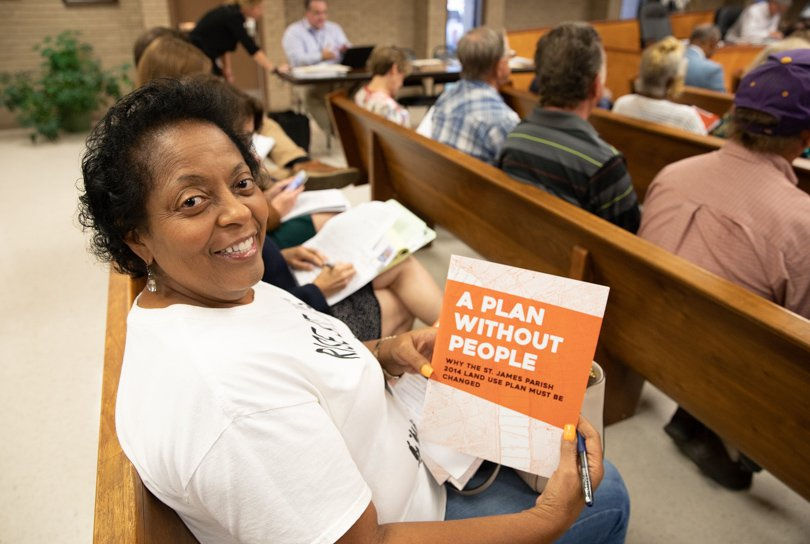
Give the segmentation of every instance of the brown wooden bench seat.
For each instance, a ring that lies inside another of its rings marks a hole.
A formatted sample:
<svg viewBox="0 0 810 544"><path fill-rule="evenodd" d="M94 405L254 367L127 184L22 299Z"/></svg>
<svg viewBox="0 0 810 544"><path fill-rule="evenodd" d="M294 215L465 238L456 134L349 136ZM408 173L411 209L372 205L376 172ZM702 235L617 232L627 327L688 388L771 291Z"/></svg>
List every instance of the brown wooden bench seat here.
<svg viewBox="0 0 810 544"><path fill-rule="evenodd" d="M111 271L108 290L107 317L101 405L94 521L94 544L190 544L198 542L173 510L161 502L145 488L135 469L121 450L115 430L115 405L126 336L126 318L135 297L143 287L143 282L133 280L126 276Z"/></svg>
<svg viewBox="0 0 810 544"><path fill-rule="evenodd" d="M639 198L642 203L647 189L659 171L670 164L688 157L714 151L723 145L724 140L716 137L693 134L680 129L629 117L596 108L588 119L603 139L621 151L626 157L628 170ZM511 107L523 118L537 105L538 96L527 91L521 91L509 86L501 88L501 93L507 103ZM796 159L793 165L799 181L799 187L810 194L810 162L806 159Z"/></svg>
<svg viewBox="0 0 810 544"><path fill-rule="evenodd" d="M611 287L596 358L608 368L606 419L614 420L633 413L641 382L633 372L644 377L804 497L810 499L810 452L806 438L810 420L810 321L749 292L541 190L510 178L498 169L359 108L344 96L331 96L329 105L350 165L368 167L374 199L395 198L428 221L442 226L489 260L551 273L586 279Z"/></svg>
<svg viewBox="0 0 810 544"><path fill-rule="evenodd" d="M675 102L688 105L693 105L715 114L721 117L729 111L733 105L734 96L733 94L694 87L690 86L685 86L681 95L673 99Z"/></svg>

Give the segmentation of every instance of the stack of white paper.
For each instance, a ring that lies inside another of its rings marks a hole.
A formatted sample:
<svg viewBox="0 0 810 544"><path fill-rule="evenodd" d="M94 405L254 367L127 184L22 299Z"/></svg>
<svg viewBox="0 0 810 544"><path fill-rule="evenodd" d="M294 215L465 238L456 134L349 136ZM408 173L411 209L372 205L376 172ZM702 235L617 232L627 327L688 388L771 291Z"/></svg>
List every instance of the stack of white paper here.
<svg viewBox="0 0 810 544"><path fill-rule="evenodd" d="M257 133L254 133L252 137L252 142L255 153L261 159L266 158L274 146L275 142L274 138Z"/></svg>
<svg viewBox="0 0 810 544"><path fill-rule="evenodd" d="M448 481L458 489L462 489L480 466L483 460L474 456L458 452L448 447L420 440L420 449L421 457L426 466L439 484ZM392 396L406 412L410 419L416 423L418 429L421 418L428 380L420 375L416 374L405 374L391 386Z"/></svg>
<svg viewBox="0 0 810 544"><path fill-rule="evenodd" d="M344 75L352 69L350 67L338 64L322 63L312 65L296 67L292 68L292 74L298 78L318 78L339 76Z"/></svg>
<svg viewBox="0 0 810 544"><path fill-rule="evenodd" d="M307 247L319 250L332 264L349 263L354 266L356 274L344 289L326 299L330 305L337 303L358 290L388 268L395 265L410 254L434 239L436 235L426 224L395 200L384 202L375 201L364 203L336 216L328 221L317 235L305 243ZM322 270L295 270L294 275L300 285L312 283Z"/></svg>
<svg viewBox="0 0 810 544"><path fill-rule="evenodd" d="M282 218L282 222L301 216L327 212L336 213L344 212L351 207L349 202L341 190L337 189L327 189L325 190L317 190L304 192L299 195L293 208Z"/></svg>

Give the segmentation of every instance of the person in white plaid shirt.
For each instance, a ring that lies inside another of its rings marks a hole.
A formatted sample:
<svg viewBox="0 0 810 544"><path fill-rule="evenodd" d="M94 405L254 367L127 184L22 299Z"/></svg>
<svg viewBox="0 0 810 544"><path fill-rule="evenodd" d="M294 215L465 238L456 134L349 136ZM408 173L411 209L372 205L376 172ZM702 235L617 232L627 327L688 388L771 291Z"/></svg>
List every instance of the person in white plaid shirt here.
<svg viewBox="0 0 810 544"><path fill-rule="evenodd" d="M519 116L505 104L497 89L508 80L511 73L508 62L510 51L503 33L484 27L478 27L464 35L458 45L457 53L462 66L461 79L457 84L447 87L432 109L432 123L431 138L451 146L488 163L494 163L500 149L507 135L520 121Z"/></svg>

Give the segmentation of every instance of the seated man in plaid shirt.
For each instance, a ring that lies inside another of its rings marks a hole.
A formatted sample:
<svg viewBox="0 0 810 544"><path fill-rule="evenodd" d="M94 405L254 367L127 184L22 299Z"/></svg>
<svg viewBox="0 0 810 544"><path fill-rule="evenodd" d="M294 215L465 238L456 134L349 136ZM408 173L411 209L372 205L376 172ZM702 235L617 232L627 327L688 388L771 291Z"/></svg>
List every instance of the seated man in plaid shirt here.
<svg viewBox="0 0 810 544"><path fill-rule="evenodd" d="M501 146L507 135L519 122L519 116L506 105L497 90L499 86L507 82L511 73L508 61L510 52L504 34L485 27L479 27L465 34L459 42L457 53L462 66L461 79L457 84L447 86L429 114L432 125L428 135L432 138L489 163L494 163Z"/></svg>

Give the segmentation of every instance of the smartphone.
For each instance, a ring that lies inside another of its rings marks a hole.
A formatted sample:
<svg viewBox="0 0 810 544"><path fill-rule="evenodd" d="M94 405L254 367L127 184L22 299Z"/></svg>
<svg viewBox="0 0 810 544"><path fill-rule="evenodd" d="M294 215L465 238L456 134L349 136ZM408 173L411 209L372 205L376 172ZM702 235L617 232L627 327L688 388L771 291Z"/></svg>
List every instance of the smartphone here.
<svg viewBox="0 0 810 544"><path fill-rule="evenodd" d="M285 188L285 190L291 191L296 189L303 185L308 180L308 175L306 171L302 170L297 173L293 179Z"/></svg>

